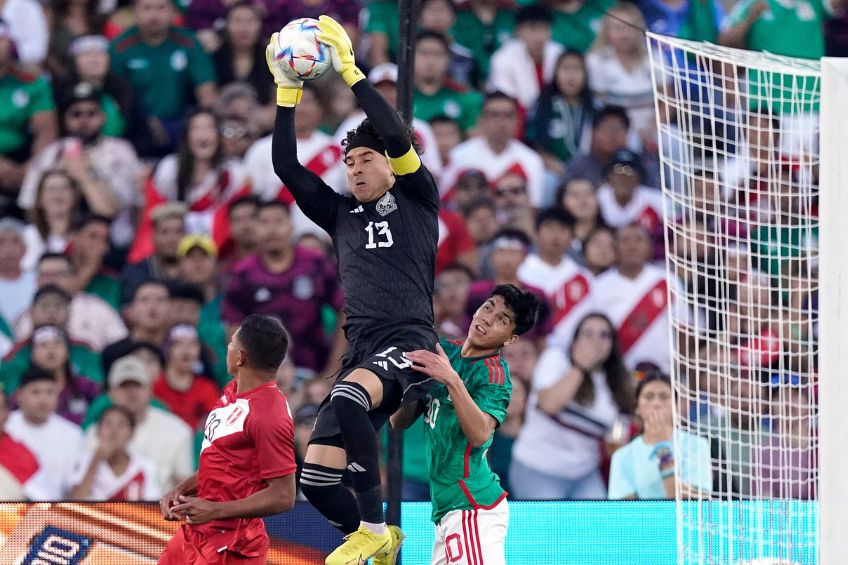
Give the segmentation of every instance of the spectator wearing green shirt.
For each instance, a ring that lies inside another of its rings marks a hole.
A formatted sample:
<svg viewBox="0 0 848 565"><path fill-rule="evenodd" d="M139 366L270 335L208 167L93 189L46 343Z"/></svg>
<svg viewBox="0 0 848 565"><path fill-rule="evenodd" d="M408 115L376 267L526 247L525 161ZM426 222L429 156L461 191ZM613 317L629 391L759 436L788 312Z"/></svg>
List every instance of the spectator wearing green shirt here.
<svg viewBox="0 0 848 565"><path fill-rule="evenodd" d="M367 55L368 66L373 67L383 63L389 62L395 59L399 32L399 15L397 2L393 0L378 0L369 4L366 9L366 15L364 28L367 38L369 47Z"/></svg>
<svg viewBox="0 0 848 565"><path fill-rule="evenodd" d="M478 75L477 79L481 85L488 77L490 59L494 53L502 44L511 39L514 25L514 13L510 6L500 0L470 0L466 6L457 10L456 18L451 31L451 35L456 42L472 51L477 67Z"/></svg>
<svg viewBox="0 0 848 565"><path fill-rule="evenodd" d="M611 7L616 4L616 0L548 0L548 4L553 11L552 38L566 48L585 54L593 43L600 28L600 20Z"/></svg>
<svg viewBox="0 0 848 565"><path fill-rule="evenodd" d="M171 25L176 11L171 0L135 0L134 9L136 24L114 40L110 47L113 72L129 81L135 90L149 125L151 138L147 147L138 147L145 156L161 156L174 151L183 123L184 112L195 103L204 108L213 107L217 96L216 80L213 63L208 55L204 52L193 31Z"/></svg>
<svg viewBox="0 0 848 565"><path fill-rule="evenodd" d="M455 119L462 130L467 131L475 126L482 106L482 98L479 92L471 90L452 81L447 75L450 62L450 41L442 34L430 31L421 31L418 36L416 43L414 77L414 117L426 121L437 116L445 116Z"/></svg>
<svg viewBox="0 0 848 565"><path fill-rule="evenodd" d="M14 195L18 192L26 171L26 163L28 159L56 139L58 129L51 88L48 82L43 78L25 71L19 67L14 58L14 46L9 25L0 19L0 191L9 195Z"/></svg>

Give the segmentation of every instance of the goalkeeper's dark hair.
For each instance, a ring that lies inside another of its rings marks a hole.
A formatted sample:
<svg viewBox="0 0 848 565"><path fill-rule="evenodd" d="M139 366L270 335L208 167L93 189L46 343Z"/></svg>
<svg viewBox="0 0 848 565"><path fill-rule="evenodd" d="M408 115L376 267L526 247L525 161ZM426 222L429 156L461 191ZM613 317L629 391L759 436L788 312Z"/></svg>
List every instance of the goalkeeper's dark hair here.
<svg viewBox="0 0 848 565"><path fill-rule="evenodd" d="M358 144L351 147L351 143L354 143L357 138L375 138L384 144L382 139L370 119L365 118L357 127L347 132L345 138L342 142L344 157L352 149L360 145ZM406 136L417 154L422 154L423 150L418 142L412 126L408 124L407 125L401 117L401 122L404 123Z"/></svg>
<svg viewBox="0 0 848 565"><path fill-rule="evenodd" d="M282 323L275 317L264 315L252 314L243 320L237 331L237 337L247 356L248 364L256 369L275 373L285 358L289 344L289 335Z"/></svg>
<svg viewBox="0 0 848 565"><path fill-rule="evenodd" d="M522 290L515 285L507 284L497 285L491 292L489 297L500 296L503 300L507 308L513 313L515 322L515 328L514 333L519 336L522 335L534 327L537 321L540 307L540 303L537 297L531 292Z"/></svg>

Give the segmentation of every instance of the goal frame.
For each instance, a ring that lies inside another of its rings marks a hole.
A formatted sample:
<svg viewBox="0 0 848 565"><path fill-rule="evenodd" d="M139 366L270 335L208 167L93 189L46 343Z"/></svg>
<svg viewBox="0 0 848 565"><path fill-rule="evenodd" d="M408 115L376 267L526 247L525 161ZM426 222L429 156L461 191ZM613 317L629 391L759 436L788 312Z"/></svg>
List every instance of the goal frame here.
<svg viewBox="0 0 848 565"><path fill-rule="evenodd" d="M848 320L848 255L845 248L848 239L848 161L844 150L848 147L848 58L822 58L821 63L820 158L819 277L820 307L819 316L819 497L819 564L840 563L848 553L848 484L845 478L848 467L848 427L845 416L848 405L848 375L843 374L848 364L848 347L843 336Z"/></svg>

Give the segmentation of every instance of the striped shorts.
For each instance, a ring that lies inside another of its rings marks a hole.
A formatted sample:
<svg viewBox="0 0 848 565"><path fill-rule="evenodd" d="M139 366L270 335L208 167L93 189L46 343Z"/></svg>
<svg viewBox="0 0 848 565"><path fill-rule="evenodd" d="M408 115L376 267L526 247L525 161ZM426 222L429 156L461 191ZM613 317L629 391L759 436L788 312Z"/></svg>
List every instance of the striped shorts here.
<svg viewBox="0 0 848 565"><path fill-rule="evenodd" d="M447 513L436 526L436 536L432 556L432 565L505 565L505 540L507 535L509 518L509 507L505 497L491 509L456 510Z"/></svg>

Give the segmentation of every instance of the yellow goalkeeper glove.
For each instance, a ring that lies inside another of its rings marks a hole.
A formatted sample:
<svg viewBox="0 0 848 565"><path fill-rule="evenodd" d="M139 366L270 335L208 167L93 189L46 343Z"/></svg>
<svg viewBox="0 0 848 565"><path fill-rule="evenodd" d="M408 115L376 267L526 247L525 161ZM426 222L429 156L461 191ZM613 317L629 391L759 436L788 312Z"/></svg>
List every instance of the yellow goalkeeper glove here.
<svg viewBox="0 0 848 565"><path fill-rule="evenodd" d="M356 67L354 54L351 40L342 26L329 16L321 15L319 19L319 32L316 37L321 42L330 47L333 66L350 88L359 81L365 78L364 74Z"/></svg>
<svg viewBox="0 0 848 565"><path fill-rule="evenodd" d="M299 103L302 95L302 86L303 82L289 78L282 70L275 61L278 33L274 33L271 37L268 45L266 48L266 62L270 71L273 76L277 89L277 106L292 107Z"/></svg>

